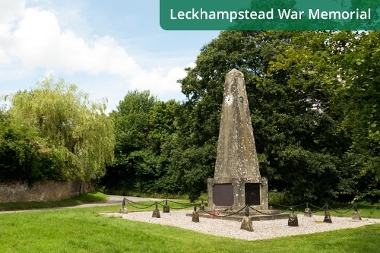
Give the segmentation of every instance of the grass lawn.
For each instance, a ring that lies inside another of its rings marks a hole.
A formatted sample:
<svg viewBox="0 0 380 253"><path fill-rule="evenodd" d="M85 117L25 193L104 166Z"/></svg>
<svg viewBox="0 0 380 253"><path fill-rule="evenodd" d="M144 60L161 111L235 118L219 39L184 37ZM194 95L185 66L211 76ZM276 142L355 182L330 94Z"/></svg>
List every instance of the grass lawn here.
<svg viewBox="0 0 380 253"><path fill-rule="evenodd" d="M109 206L53 210L33 211L0 214L0 252L140 252L231 252L235 253L246 252L355 252L380 252L380 224L353 229L348 229L329 232L259 241L247 241L207 235L174 227L151 224L117 218L104 217L98 213L103 212L119 212L120 205ZM128 211L135 210L132 206L127 205ZM144 202L143 205L149 205L151 202Z"/></svg>

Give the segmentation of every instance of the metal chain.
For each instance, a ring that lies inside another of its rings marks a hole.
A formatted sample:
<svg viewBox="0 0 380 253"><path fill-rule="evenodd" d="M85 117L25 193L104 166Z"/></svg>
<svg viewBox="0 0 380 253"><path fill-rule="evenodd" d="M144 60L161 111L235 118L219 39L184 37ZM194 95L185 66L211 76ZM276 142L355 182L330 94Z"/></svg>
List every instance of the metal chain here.
<svg viewBox="0 0 380 253"><path fill-rule="evenodd" d="M165 206L162 204L165 200L159 201L161 202L156 202L150 205L141 204L140 202L134 202L130 200L126 199L126 202L132 206L138 209L146 209L151 207L157 204L161 206ZM288 206L273 202L268 203L272 206L272 204L286 208L290 208L289 209L302 206L308 204L306 205L311 206L319 210L324 210L328 204L326 203L323 207L319 207L314 205L310 203L304 203L297 205ZM210 215L215 216L222 217L226 217L234 215L242 211L246 207L244 207L239 210L229 214L225 215L215 215L215 212L212 212L204 210L199 210L199 212L204 212ZM194 206L194 204L190 203L182 203L169 200L166 200L166 202L170 202L178 205L182 205L185 207L171 207L171 209L179 209L177 210L188 208L192 206ZM339 214L345 214L352 210L354 207L354 205L348 205L349 209L346 211L339 211L336 209L332 208L330 209ZM262 214L267 215L267 213L262 212L250 206L249 207L249 208L257 212ZM282 212L280 213L286 213L286 211Z"/></svg>
<svg viewBox="0 0 380 253"><path fill-rule="evenodd" d="M246 208L244 206L243 208L233 213L232 213L225 215L217 215L213 214L216 212L209 212L205 210L201 210L197 212L204 212L212 216L222 217L226 217L234 215L240 212Z"/></svg>
<svg viewBox="0 0 380 253"><path fill-rule="evenodd" d="M182 207L170 207L171 209L178 210L185 209L193 206L195 205L190 204L189 205ZM165 205L159 204L162 206L163 206Z"/></svg>
<svg viewBox="0 0 380 253"><path fill-rule="evenodd" d="M166 201L169 202L180 205L190 205L191 206L195 204L190 203L182 203L169 200Z"/></svg>
<svg viewBox="0 0 380 253"><path fill-rule="evenodd" d="M345 214L351 211L354 207L354 205L352 205L351 208L346 211L344 211L342 212L332 208L333 211L339 214Z"/></svg>
<svg viewBox="0 0 380 253"><path fill-rule="evenodd" d="M139 207L133 204L136 204L133 202L129 202L127 203L134 207L138 209L146 209L151 207L157 203L153 203L153 204L149 206Z"/></svg>
<svg viewBox="0 0 380 253"><path fill-rule="evenodd" d="M182 205L184 207L171 207L171 209L179 210L182 209L188 208L194 206L194 204L190 203L182 203L169 200L165 200L169 203L170 202L178 205Z"/></svg>
<svg viewBox="0 0 380 253"><path fill-rule="evenodd" d="M249 208L259 213L266 215L269 215L266 213L264 213L250 206L249 207Z"/></svg>
<svg viewBox="0 0 380 253"><path fill-rule="evenodd" d="M309 203L308 202L309 205L318 209L318 210L322 210L326 207L326 203L323 207L318 207Z"/></svg>
<svg viewBox="0 0 380 253"><path fill-rule="evenodd" d="M246 208L244 207L239 210L233 213L232 213L221 217L226 217L234 215L240 212Z"/></svg>
<svg viewBox="0 0 380 253"><path fill-rule="evenodd" d="M131 204L147 207L151 207L152 205L141 204L140 202L134 202L130 200L126 199L126 202ZM158 204L164 201L159 201L161 202L156 202L154 203L158 203Z"/></svg>
<svg viewBox="0 0 380 253"><path fill-rule="evenodd" d="M279 204L274 202L270 202L269 204L274 204L279 206L284 207L288 209L292 209L290 208L294 207L292 208L299 207L307 204L305 203L304 203L297 205L288 206ZM282 214L288 212L286 211L282 211L284 212L279 212Z"/></svg>
<svg viewBox="0 0 380 253"><path fill-rule="evenodd" d="M304 206L305 204L305 207L307 203L302 203L302 204L290 206L293 207L295 208L296 207Z"/></svg>
<svg viewBox="0 0 380 253"><path fill-rule="evenodd" d="M287 206L283 205L273 202L269 202L270 206L272 204L283 207L289 208L291 206Z"/></svg>
<svg viewBox="0 0 380 253"><path fill-rule="evenodd" d="M148 205L142 204L139 202L134 202L130 200L126 199L126 202L132 206L138 209L146 209L151 207L156 204L161 205L159 206L164 206L163 202L165 202L165 200L159 201L161 202L156 202L152 204ZM186 205L183 207L171 207L171 209L184 209L193 206L193 204L183 203L171 201L166 201L169 202L181 205ZM144 207L139 207L139 206L143 206Z"/></svg>

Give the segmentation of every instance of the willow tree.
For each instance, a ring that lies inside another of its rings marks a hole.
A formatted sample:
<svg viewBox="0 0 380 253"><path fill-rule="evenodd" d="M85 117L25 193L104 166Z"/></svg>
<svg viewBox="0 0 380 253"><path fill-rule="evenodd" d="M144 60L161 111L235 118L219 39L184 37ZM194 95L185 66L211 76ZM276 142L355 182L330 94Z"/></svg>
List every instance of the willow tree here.
<svg viewBox="0 0 380 253"><path fill-rule="evenodd" d="M36 85L37 86L29 91L19 91L10 97L11 105L9 112L12 116L23 121L27 125L37 130L44 139L58 151L60 158L64 161L63 165L63 175L64 179L81 179L88 180L92 178L104 176L106 166L112 164L113 160L113 152L115 139L113 129L113 121L106 114L106 100L99 102L90 101L87 93L80 91L76 85L72 84L66 85L62 78L56 83L53 82L53 78L49 77Z"/></svg>

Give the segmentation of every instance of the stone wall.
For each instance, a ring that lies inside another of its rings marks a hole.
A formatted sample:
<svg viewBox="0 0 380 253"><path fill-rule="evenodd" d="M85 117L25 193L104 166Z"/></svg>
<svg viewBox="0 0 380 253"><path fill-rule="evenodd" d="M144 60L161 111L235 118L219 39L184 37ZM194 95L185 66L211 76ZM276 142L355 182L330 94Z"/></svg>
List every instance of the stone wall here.
<svg viewBox="0 0 380 253"><path fill-rule="evenodd" d="M30 202L35 201L39 202L46 201L56 201L73 197L83 193L94 191L94 187L92 182L72 181L45 181L36 183L30 188L27 183L21 182L16 182L0 183L0 203L19 202Z"/></svg>

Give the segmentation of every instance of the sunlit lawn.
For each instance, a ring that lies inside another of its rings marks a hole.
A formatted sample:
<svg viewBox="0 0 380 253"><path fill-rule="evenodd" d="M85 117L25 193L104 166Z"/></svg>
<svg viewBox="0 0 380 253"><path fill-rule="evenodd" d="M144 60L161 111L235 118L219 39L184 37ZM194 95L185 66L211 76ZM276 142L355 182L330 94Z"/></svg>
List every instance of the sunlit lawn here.
<svg viewBox="0 0 380 253"><path fill-rule="evenodd" d="M360 228L343 230L300 236L296 236L260 241L246 241L207 235L174 227L151 224L100 215L101 212L119 212L120 205L43 211L34 211L0 214L0 252L145 252L260 252L380 252L380 225L365 226ZM153 205L148 210L155 208L154 202L144 202L136 205L137 209L127 204L128 211L137 210L142 207ZM180 208L181 204L176 205Z"/></svg>

